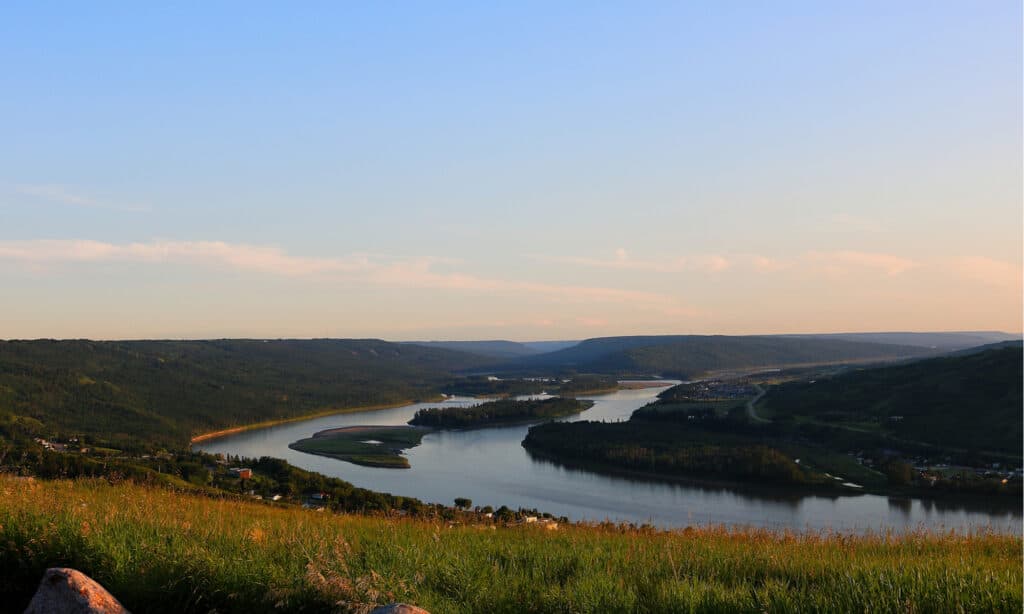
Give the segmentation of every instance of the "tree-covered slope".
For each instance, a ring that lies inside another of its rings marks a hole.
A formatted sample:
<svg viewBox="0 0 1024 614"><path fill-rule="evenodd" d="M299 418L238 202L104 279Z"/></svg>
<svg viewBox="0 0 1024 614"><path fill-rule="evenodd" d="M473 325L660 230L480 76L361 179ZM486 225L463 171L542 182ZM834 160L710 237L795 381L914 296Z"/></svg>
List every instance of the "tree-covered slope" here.
<svg viewBox="0 0 1024 614"><path fill-rule="evenodd" d="M963 331L959 332L889 332L843 333L789 335L796 338L812 338L831 339L927 347L934 348L941 351L951 351L1007 341L1019 341L1021 337L1017 335L995 331Z"/></svg>
<svg viewBox="0 0 1024 614"><path fill-rule="evenodd" d="M437 348L457 351L498 359L506 359L537 354L542 350L535 349L525 344L506 340L484 340L482 341L415 341L407 343L425 347Z"/></svg>
<svg viewBox="0 0 1024 614"><path fill-rule="evenodd" d="M198 432L299 415L319 409L392 403L432 395L453 370L472 368L481 358L448 350L370 340L254 340L105 342L36 340L0 342L0 424L5 430L46 436L56 434L87 434L115 440L156 440L180 444Z"/></svg>
<svg viewBox="0 0 1024 614"><path fill-rule="evenodd" d="M812 382L796 382L782 385L770 391L762 403L780 420L810 419L835 423L845 423L865 429L878 429L899 438L978 451L997 451L1020 454L1024 424L1022 413L1022 352L1020 343L1012 346L977 353L936 358L901 365L859 370Z"/></svg>
<svg viewBox="0 0 1024 614"><path fill-rule="evenodd" d="M828 339L775 336L712 336L684 335L680 336L649 336L615 337L589 339L571 348L507 362L498 370L513 371L537 371L556 369L603 373L644 373L688 377L715 370L778 366L863 360L886 360L927 354L933 350L922 347Z"/></svg>

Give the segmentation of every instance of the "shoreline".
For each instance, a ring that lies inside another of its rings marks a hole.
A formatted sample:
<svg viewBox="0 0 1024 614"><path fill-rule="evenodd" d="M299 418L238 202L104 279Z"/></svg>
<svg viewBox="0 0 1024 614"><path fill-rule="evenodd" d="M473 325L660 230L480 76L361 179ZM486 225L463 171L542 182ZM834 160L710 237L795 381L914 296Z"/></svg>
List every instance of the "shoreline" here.
<svg viewBox="0 0 1024 614"><path fill-rule="evenodd" d="M652 483L673 484L718 490L728 490L739 494L771 499L787 499L809 497L840 498L868 495L897 499L956 503L964 507L972 507L977 503L986 508L994 505L1005 511L1024 511L1020 506L1020 499L1015 496L923 490L913 488L892 490L866 487L859 489L817 485L779 484L760 483L724 478L709 478L686 475L676 475L626 468L603 462L563 458L546 450L522 445L530 455L540 460L570 469L612 477L639 480Z"/></svg>
<svg viewBox="0 0 1024 614"><path fill-rule="evenodd" d="M203 433L190 438L189 443L190 447L195 444L251 430L255 430L288 423L335 415L369 412L400 407L417 403L442 402L446 397L439 395L433 399L421 400L413 400L409 399L398 402L347 408L339 408L317 411L307 414L291 417L265 421Z"/></svg>

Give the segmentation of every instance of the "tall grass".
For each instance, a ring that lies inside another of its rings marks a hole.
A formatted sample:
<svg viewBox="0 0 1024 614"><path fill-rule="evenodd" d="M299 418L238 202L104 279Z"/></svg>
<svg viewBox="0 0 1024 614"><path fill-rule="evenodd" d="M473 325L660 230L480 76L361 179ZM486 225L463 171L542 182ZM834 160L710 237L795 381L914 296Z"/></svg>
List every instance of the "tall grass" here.
<svg viewBox="0 0 1024 614"><path fill-rule="evenodd" d="M92 480L32 482L0 476L0 602L18 612L26 604L46 567L60 565L78 568L107 586L130 610L141 612L361 611L376 603L399 600L415 603L435 612L701 612L706 611L1021 612L1022 542L1019 536L943 534L852 536L829 534L804 535L719 528L688 529L671 533L609 527L566 527L550 532L533 527L448 526L434 522L334 515L243 501L211 499L154 488Z"/></svg>

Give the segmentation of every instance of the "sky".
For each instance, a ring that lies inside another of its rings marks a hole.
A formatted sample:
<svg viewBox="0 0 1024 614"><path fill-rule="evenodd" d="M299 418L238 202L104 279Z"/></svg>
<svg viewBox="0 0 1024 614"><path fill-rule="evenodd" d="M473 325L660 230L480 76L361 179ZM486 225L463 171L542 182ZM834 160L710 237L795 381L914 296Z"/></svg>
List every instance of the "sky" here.
<svg viewBox="0 0 1024 614"><path fill-rule="evenodd" d="M570 339L623 334L696 333L747 334L859 331L1022 330L1022 18L1020 1L928 2L365 3L114 3L4 3L0 16L0 338L374 337L388 339Z"/></svg>

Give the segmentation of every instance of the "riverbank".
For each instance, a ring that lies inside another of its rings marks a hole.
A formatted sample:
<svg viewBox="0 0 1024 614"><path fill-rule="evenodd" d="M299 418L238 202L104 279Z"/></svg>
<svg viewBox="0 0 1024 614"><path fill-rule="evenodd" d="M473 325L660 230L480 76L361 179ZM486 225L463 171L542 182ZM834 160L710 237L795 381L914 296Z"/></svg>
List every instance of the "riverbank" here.
<svg viewBox="0 0 1024 614"><path fill-rule="evenodd" d="M656 484L675 484L717 491L727 491L769 499L783 500L807 497L850 498L866 495L887 497L891 500L912 500L927 501L971 509L991 511L993 507L1009 512L1021 510L1020 497L1013 495L986 495L910 487L886 486L845 487L839 481L816 484L768 484L749 481L691 475L670 474L625 467L605 462L564 457L545 449L522 445L532 458L568 469L608 476L625 478Z"/></svg>
<svg viewBox="0 0 1024 614"><path fill-rule="evenodd" d="M421 400L405 400L392 403L346 408L334 408L286 418L265 421L209 432L194 436L190 440L190 444L203 442L238 433L329 416L368 412L397 408L416 403L425 402L442 402L448 397L440 394L433 399Z"/></svg>

